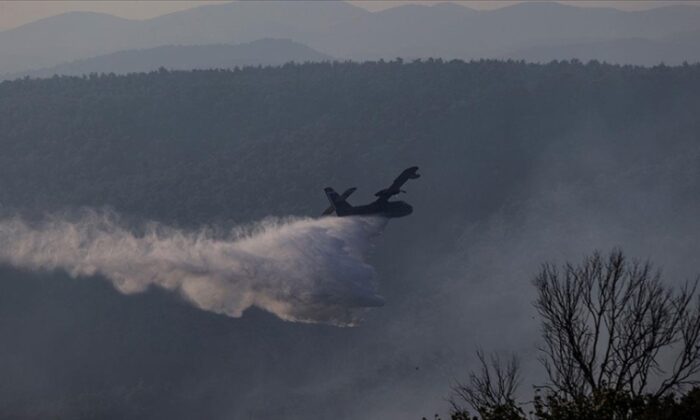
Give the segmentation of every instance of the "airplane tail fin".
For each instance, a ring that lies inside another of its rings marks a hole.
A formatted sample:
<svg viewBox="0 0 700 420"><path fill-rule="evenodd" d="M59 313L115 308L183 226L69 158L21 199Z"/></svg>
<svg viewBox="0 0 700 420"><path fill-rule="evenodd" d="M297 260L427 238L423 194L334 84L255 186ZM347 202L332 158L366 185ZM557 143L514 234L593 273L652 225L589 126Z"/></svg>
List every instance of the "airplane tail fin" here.
<svg viewBox="0 0 700 420"><path fill-rule="evenodd" d="M333 188L327 187L324 191L332 207L335 211L338 216L342 216L348 214L349 210L352 209L352 206L346 202L344 198L338 195L338 194Z"/></svg>

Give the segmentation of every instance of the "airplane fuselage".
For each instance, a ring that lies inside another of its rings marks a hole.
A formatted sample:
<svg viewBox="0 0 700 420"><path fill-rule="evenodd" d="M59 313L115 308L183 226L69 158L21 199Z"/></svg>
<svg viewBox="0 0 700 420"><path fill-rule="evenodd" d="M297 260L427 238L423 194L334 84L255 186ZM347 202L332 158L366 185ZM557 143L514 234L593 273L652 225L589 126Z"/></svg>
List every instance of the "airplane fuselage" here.
<svg viewBox="0 0 700 420"><path fill-rule="evenodd" d="M369 204L358 206L352 206L346 200L357 188L350 188L340 195L331 187L326 187L324 191L331 205L321 214L328 215L334 212L338 217L351 216L377 216L389 218L394 218L403 217L411 214L413 210L412 206L402 201L388 201L395 195L405 192L401 188L404 183L410 179L415 179L420 177L417 166L413 166L406 169L394 180L390 186L375 193L377 199Z"/></svg>
<svg viewBox="0 0 700 420"><path fill-rule="evenodd" d="M343 211L338 211L338 216L345 216L358 215L362 216L373 215L389 218L397 218L409 215L413 212L412 206L402 201L387 201L379 199L367 205L355 206Z"/></svg>

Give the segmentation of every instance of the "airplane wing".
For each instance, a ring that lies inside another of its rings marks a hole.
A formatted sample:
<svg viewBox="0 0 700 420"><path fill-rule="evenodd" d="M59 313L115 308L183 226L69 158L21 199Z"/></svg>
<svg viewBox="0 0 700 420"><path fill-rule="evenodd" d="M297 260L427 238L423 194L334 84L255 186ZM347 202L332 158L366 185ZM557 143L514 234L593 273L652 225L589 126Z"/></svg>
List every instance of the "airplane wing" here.
<svg viewBox="0 0 700 420"><path fill-rule="evenodd" d="M388 188L379 191L374 195L384 200L388 199L394 195L398 194L405 191L400 189L402 185L410 179L415 179L420 177L420 174L416 173L419 168L417 166L413 166L404 170L393 182Z"/></svg>
<svg viewBox="0 0 700 420"><path fill-rule="evenodd" d="M352 187L352 188L347 189L343 194L339 196L339 200L345 201L357 188L356 187ZM335 210L333 206L331 204L322 214L323 216L332 214Z"/></svg>

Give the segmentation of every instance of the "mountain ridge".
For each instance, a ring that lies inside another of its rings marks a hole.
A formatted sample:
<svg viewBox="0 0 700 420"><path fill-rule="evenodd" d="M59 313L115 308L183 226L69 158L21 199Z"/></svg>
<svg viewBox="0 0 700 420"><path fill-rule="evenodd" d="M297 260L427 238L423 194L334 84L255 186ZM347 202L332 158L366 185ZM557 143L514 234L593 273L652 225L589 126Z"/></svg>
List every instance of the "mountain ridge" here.
<svg viewBox="0 0 700 420"><path fill-rule="evenodd" d="M449 2L430 5L404 5L377 12L371 12L345 2L234 2L222 4L205 5L145 20L131 20L93 12L73 12L46 18L15 28L0 32L0 74L15 73L54 66L64 63L119 51L174 45L238 44L266 38L288 38L335 58L360 60L401 57L408 59L433 57L466 59L497 58L517 50L552 45L610 41L632 38L654 39L667 37L680 32L700 30L700 7L688 5L671 5L649 10L631 12L608 8L586 8L547 2L523 3L492 10L476 10ZM700 60L692 49L684 53L688 62ZM624 58L624 49L615 53Z"/></svg>
<svg viewBox="0 0 700 420"><path fill-rule="evenodd" d="M49 77L53 75L79 75L95 73L110 73L121 74L153 71L162 67L171 70L216 69L227 69L238 67L261 65L279 65L289 62L308 62L333 60L331 56L321 53L302 44L288 39L277 39L267 38L246 43L236 44L176 45L168 45L141 49L120 51L79 60L47 68L5 75L5 81L22 77Z"/></svg>

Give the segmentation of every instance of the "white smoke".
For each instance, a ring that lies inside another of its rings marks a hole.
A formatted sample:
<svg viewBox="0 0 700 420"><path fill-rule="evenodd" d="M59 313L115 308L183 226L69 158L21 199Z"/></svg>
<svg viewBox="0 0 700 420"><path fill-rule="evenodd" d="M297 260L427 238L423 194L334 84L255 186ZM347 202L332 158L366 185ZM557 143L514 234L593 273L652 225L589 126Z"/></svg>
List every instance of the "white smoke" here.
<svg viewBox="0 0 700 420"><path fill-rule="evenodd" d="M214 235L211 230L185 231L150 222L140 234L126 228L116 216L103 212L88 212L76 219L55 216L35 224L18 217L0 220L0 263L31 270L64 270L74 276L105 276L122 294L138 293L155 286L178 292L198 308L239 318L245 310L253 306L266 310L287 321L316 322L347 326L356 324L368 307L381 306L384 300L377 294L375 270L362 259L374 237L381 232L386 223L385 219L373 218L270 219L245 228L236 229L223 237Z"/></svg>

